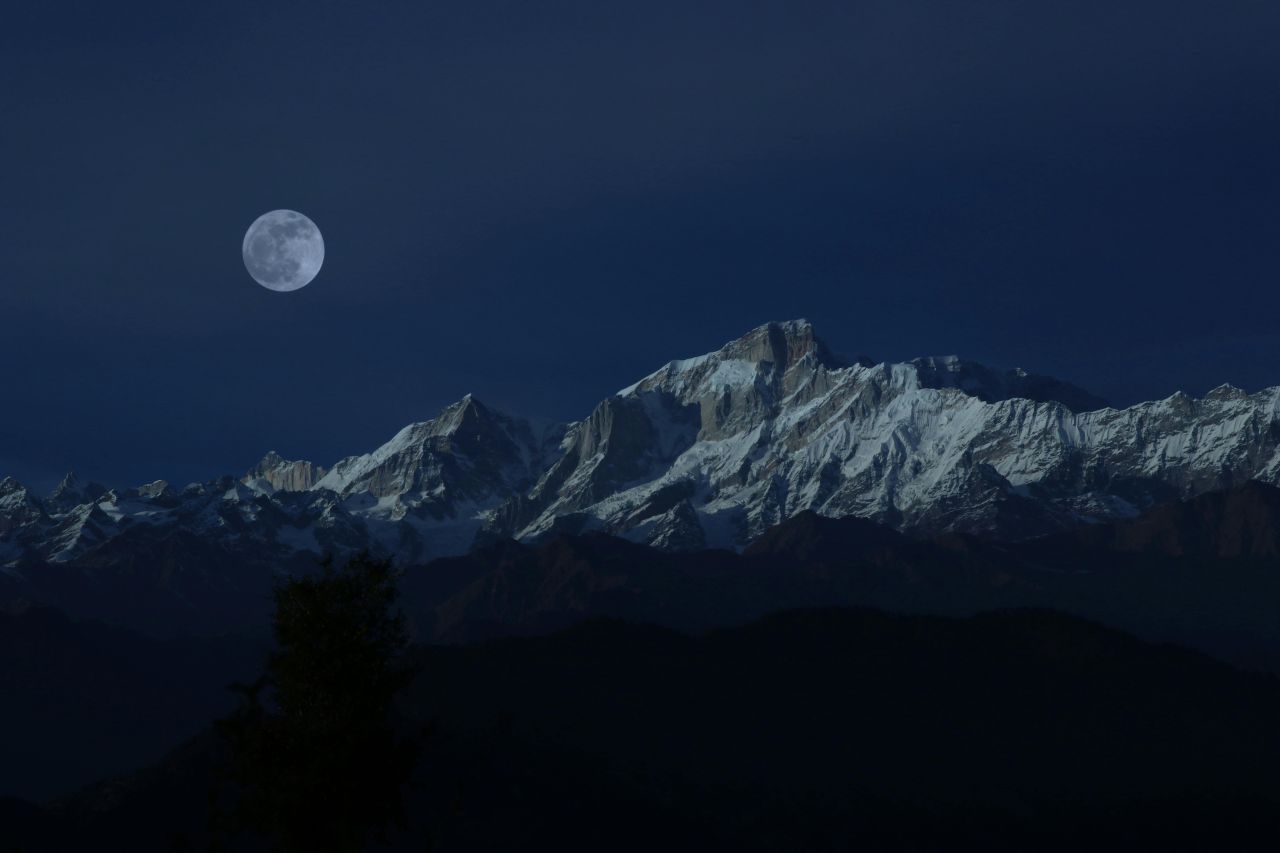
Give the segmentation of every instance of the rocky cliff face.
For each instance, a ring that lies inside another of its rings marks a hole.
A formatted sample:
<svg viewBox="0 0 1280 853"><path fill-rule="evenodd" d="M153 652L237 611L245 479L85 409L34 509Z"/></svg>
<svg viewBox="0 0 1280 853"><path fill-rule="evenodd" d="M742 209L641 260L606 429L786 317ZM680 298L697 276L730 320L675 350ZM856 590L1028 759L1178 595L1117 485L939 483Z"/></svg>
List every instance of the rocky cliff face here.
<svg viewBox="0 0 1280 853"><path fill-rule="evenodd" d="M241 478L242 482L254 489L269 494L277 491L294 492L310 490L326 473L325 469L308 461L292 461L283 459L276 451L271 451L253 468Z"/></svg>
<svg viewBox="0 0 1280 853"><path fill-rule="evenodd" d="M30 494L26 487L11 477L0 478L0 537L47 519L40 502Z"/></svg>
<svg viewBox="0 0 1280 853"><path fill-rule="evenodd" d="M431 420L408 426L373 453L345 458L328 470L305 460L287 460L272 451L238 480L229 477L175 491L164 480L121 491L81 486L72 474L46 498L37 497L11 478L0 483L0 556L18 576L39 562L74 563L89 561L105 542L114 542L112 553L154 548L180 532L219 546L231 557L272 564L299 552L346 553L366 549L411 563L467 550L498 508L533 485L557 454L564 427L537 428L526 421L501 415L468 396Z"/></svg>
<svg viewBox="0 0 1280 853"><path fill-rule="evenodd" d="M744 546L771 525L809 509L825 516L859 516L912 532L961 531L1017 539L1093 521L1128 517L1149 506L1247 482L1280 480L1280 388L1251 395L1224 385L1199 400L1181 394L1117 411L1072 385L1021 371L1001 372L948 356L901 363L845 362L833 355L806 321L767 324L707 355L674 361L602 402L581 422L545 428L499 413L468 396L429 421L410 425L373 452L340 460L330 468L269 454L245 475L174 490L164 480L123 491L81 485L71 477L48 497L37 497L11 478L0 481L0 565L19 578L43 562L76 564L183 536L270 564L300 553L370 549L411 563L465 551L480 541L506 537L534 540L557 531L603 530L672 550Z"/></svg>
<svg viewBox="0 0 1280 853"><path fill-rule="evenodd" d="M906 364L841 363L830 354L806 321L765 325L709 355L673 362L600 404L590 418L569 428L564 456L503 520L519 538L533 538L555 529L601 529L662 546L742 546L769 526L806 509L833 516L862 516L911 531L959 530L1018 539L1086 521L1129 516L1155 503L1257 479L1275 481L1277 468L1277 390L1251 395L1223 386L1199 401L1180 395L1122 410L1101 408L1102 401L1071 385L1019 371L1001 373L953 358L917 360Z"/></svg>

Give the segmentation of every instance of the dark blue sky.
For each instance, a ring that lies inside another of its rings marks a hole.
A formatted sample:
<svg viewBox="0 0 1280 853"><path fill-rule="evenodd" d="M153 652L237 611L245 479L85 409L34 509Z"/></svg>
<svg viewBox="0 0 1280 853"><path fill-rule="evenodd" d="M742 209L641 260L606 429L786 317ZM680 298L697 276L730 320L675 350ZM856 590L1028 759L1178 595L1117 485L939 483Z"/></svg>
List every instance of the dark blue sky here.
<svg viewBox="0 0 1280 853"><path fill-rule="evenodd" d="M0 470L46 486L67 468L120 485L162 477L179 482L243 470L267 449L326 463L373 446L467 392L516 413L569 419L671 358L701 353L767 320L809 316L836 350L887 359L949 353L1059 375L1122 403L1230 382L1253 390L1280 381L1280 5L1258 2L669 2L314 2L29 4L7 9L0 45L0 308L4 334ZM282 206L307 213L326 235L326 266L313 284L292 294L271 293L249 280L238 254L243 232L259 213Z"/></svg>

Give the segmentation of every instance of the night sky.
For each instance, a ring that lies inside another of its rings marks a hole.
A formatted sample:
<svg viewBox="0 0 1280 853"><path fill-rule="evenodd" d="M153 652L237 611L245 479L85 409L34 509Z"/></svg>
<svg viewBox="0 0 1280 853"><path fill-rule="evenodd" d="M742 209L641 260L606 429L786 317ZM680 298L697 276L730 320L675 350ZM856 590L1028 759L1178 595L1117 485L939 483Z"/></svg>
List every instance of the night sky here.
<svg viewBox="0 0 1280 853"><path fill-rule="evenodd" d="M245 470L268 449L324 463L367 450L468 392L513 413L568 420L670 359L703 353L767 320L809 317L836 351L893 360L945 353L1062 376L1122 404L1229 382L1253 390L1280 381L1280 4L1258 2L735 2L169 3L9 3L0 33L0 305L4 337L0 471L47 488L67 469L119 486L163 477L177 483ZM323 230L328 254L318 279L295 293L271 293L248 278L239 251L246 227L275 207L303 211Z"/></svg>

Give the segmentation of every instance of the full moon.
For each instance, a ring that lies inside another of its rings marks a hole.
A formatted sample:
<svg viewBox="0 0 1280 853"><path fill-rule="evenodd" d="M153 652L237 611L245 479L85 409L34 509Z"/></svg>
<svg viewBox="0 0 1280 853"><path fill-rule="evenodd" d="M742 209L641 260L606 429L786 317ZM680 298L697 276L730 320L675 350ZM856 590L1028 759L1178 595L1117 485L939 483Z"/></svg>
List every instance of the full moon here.
<svg viewBox="0 0 1280 853"><path fill-rule="evenodd" d="M320 232L315 223L303 214L287 209L266 212L252 223L244 237L242 247L243 261L248 272L257 283L270 290L284 292L300 289L312 281L319 272L324 260L324 243Z"/></svg>

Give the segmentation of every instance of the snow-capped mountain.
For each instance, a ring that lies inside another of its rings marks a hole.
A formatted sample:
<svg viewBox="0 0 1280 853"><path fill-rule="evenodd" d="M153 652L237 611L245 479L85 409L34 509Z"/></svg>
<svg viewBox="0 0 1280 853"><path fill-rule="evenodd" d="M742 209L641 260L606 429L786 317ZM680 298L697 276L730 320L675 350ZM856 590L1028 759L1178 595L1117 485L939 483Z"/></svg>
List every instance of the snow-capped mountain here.
<svg viewBox="0 0 1280 853"><path fill-rule="evenodd" d="M956 530L1019 538L1092 520L1130 516L1153 504L1257 479L1276 481L1279 389L1250 395L1223 385L1201 401L1180 395L1118 411L1072 385L1018 371L1001 373L953 358L920 359L904 364L843 363L832 355L805 321L765 325L711 354L671 363L600 404L590 418L569 427L563 456L528 494L512 502L497 522L521 539L558 529L601 529L665 547L740 546L780 521L808 508L829 516L862 516L910 531Z"/></svg>
<svg viewBox="0 0 1280 853"><path fill-rule="evenodd" d="M145 548L174 530L195 535L235 553L248 551L263 559L299 551L343 553L367 549L412 563L467 550L494 510L533 484L556 451L564 427L535 428L528 422L494 412L468 395L432 420L408 426L374 452L341 460L327 470L308 461L291 461L271 452L239 479L229 477L175 491L164 480L119 492L95 486L82 488L72 474L43 500L9 477L0 483L0 553L12 567L24 561L67 562L81 558L109 539L130 538Z"/></svg>
<svg viewBox="0 0 1280 853"><path fill-rule="evenodd" d="M913 533L957 530L1018 539L1090 521L1128 517L1151 505L1255 480L1280 481L1280 387L1250 395L1225 385L1196 400L1182 394L1118 410L1073 385L1019 370L1003 372L952 357L888 363L836 358L804 320L764 325L710 354L671 362L598 404L586 420L544 427L494 411L468 395L433 419L408 426L371 453L345 458L326 468L270 453L244 475L175 490L163 481L120 491L67 478L52 494L41 498L10 478L0 481L0 564L20 576L37 564L111 562L103 554L137 553L177 537L267 562L296 554L369 549L409 563L466 551L477 542L506 536L530 541L556 531L601 530L665 548L742 547L771 525L803 511L870 518Z"/></svg>

